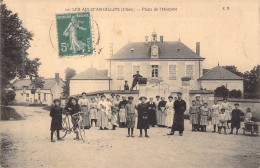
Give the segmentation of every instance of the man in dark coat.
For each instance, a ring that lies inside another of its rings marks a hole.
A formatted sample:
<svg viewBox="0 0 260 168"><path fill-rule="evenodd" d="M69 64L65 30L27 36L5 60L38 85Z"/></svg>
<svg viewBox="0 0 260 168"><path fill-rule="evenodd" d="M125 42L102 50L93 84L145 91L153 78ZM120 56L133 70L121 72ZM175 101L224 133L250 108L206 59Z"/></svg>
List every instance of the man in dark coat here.
<svg viewBox="0 0 260 168"><path fill-rule="evenodd" d="M182 93L178 92L180 93L177 93L178 98L174 103L174 108L175 112L174 117L172 128L170 133L166 135L174 135L174 132L178 130L180 135L181 136L182 136L184 129L184 113L186 110L186 102L180 97L182 97Z"/></svg>
<svg viewBox="0 0 260 168"><path fill-rule="evenodd" d="M55 99L53 102L54 104L51 109L50 113L51 119L52 117L51 124L51 142L55 142L55 140L53 138L54 131L58 132L57 133L57 140L63 140L60 137L59 131L62 129L62 108L60 106L60 101L59 99Z"/></svg>
<svg viewBox="0 0 260 168"><path fill-rule="evenodd" d="M142 77L139 73L139 71L137 71L137 74L133 75L133 79L134 77L131 89L132 91L137 84L138 82L138 79Z"/></svg>
<svg viewBox="0 0 260 168"><path fill-rule="evenodd" d="M148 114L149 124L152 125L153 128L156 124L156 105L154 101L153 103L153 99L152 96L149 100L149 102L147 102L148 108Z"/></svg>
<svg viewBox="0 0 260 168"><path fill-rule="evenodd" d="M231 126L231 132L228 134L233 134L233 129L236 128L236 135L238 135L238 131L240 127L240 124L241 118L239 117L244 115L242 111L239 109L238 110L239 104L237 103L235 103L235 109L232 110Z"/></svg>

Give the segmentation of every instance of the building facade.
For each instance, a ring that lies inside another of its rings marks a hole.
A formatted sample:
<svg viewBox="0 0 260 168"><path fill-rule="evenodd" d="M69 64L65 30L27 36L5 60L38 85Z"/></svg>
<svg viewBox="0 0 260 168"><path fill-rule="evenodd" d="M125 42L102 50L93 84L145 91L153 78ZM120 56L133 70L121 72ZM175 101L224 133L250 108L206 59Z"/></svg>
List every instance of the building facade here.
<svg viewBox="0 0 260 168"><path fill-rule="evenodd" d="M199 80L200 84L202 89L210 90L214 90L218 87L224 86L231 91L232 90L240 90L243 94L244 90L243 78L233 73L218 65L205 73Z"/></svg>
<svg viewBox="0 0 260 168"><path fill-rule="evenodd" d="M191 88L195 90L200 89L200 86L198 80L202 76L203 64L204 59L199 55L200 47L198 42L196 45L196 53L189 48L180 41L168 42L163 41L163 36L160 37L160 40L157 40L157 35L154 31L150 42L146 36L146 41L144 42L129 43L116 53L108 59L110 66L109 70L109 74L111 79L110 88L113 90L122 90L124 85L125 80L127 80L131 88L131 86L133 79L133 75L138 71L143 77L148 79L147 87L151 87L151 89L157 90L160 88L167 88L169 92L173 92L179 89L182 83L181 78L184 77L189 77L191 78L190 82Z"/></svg>
<svg viewBox="0 0 260 168"><path fill-rule="evenodd" d="M14 90L16 94L15 99L15 103L20 104L34 104L32 103L51 105L54 99L56 98L60 98L62 94L63 90L63 87L65 84L63 80L59 78L59 73L55 73L55 78L45 78L43 79L44 83L44 87L35 91L35 93L31 90L33 90L33 86L31 84L31 80L29 79L23 79L15 80L12 85Z"/></svg>
<svg viewBox="0 0 260 168"><path fill-rule="evenodd" d="M92 67L73 77L70 82L70 95L78 95L83 92L90 93L101 91L120 91L124 90L125 81L127 81L130 89L133 81L133 77L139 70L139 73L142 77L147 78L147 84L141 89L139 84L132 90L136 90L146 94L146 96L154 96L159 95L163 96L176 95L177 92L182 90L183 86L182 78L190 78L189 83L189 90L209 90L213 91L218 87L224 85L230 90L234 89L243 91L243 79L222 67L218 66L206 71L203 67L204 58L200 56L200 43L196 42L196 52L193 51L180 41L164 41L162 36L157 40L157 35L154 31L151 36L151 40L149 40L147 35L144 42L130 42L113 55L107 60L109 64L109 70L98 70Z"/></svg>
<svg viewBox="0 0 260 168"><path fill-rule="evenodd" d="M98 70L95 68L92 67L74 76L70 81L70 95L77 95L82 93L83 92L89 93L90 92L94 92L102 90L110 90L110 83L111 79L108 76L108 70Z"/></svg>

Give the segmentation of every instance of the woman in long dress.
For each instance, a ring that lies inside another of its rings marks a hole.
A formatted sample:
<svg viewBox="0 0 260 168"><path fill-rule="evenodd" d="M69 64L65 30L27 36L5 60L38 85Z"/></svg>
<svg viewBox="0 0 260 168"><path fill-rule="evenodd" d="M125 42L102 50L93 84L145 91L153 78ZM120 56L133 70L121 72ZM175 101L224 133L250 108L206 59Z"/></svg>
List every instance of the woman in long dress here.
<svg viewBox="0 0 260 168"><path fill-rule="evenodd" d="M212 119L211 121L213 125L214 129L212 132L216 132L216 127L219 123L219 121L218 117L220 113L221 107L218 103L218 101L216 100L214 100L214 105L212 105L211 111L212 109L211 115Z"/></svg>
<svg viewBox="0 0 260 168"><path fill-rule="evenodd" d="M200 124L202 128L202 131L205 132L206 132L206 128L208 124L209 126L209 123L208 118L211 111L210 112L210 108L208 108L208 103L204 102L204 106L201 107L201 115Z"/></svg>
<svg viewBox="0 0 260 168"><path fill-rule="evenodd" d="M85 50L86 44L79 40L77 35L78 33L77 34L78 29L82 30L86 30L87 29L82 27L81 28L80 23L84 23L83 21L79 21L74 17L76 16L72 16L71 21L68 26L63 33L64 36L69 36L70 40L70 45L71 43L70 50L74 53L78 53L76 52L80 51L84 52Z"/></svg>
<svg viewBox="0 0 260 168"><path fill-rule="evenodd" d="M95 126L92 124L94 123L96 127L97 125L98 111L97 113L98 109L98 103L97 103L95 98L93 97L92 96L91 101L89 104L90 118L91 123L91 127Z"/></svg>
<svg viewBox="0 0 260 168"><path fill-rule="evenodd" d="M166 105L167 111L166 122L166 126L169 128L171 128L173 123L174 111L173 106L174 102L173 101L173 97L171 96L169 96L168 99L169 100Z"/></svg>
<svg viewBox="0 0 260 168"><path fill-rule="evenodd" d="M158 125L161 126L165 126L166 118L166 103L168 102L166 102L164 97L161 97L161 100L158 105L159 114L159 118L158 122L159 121Z"/></svg>
<svg viewBox="0 0 260 168"><path fill-rule="evenodd" d="M190 115L190 124L192 124L192 131L196 131L195 130L198 126L198 115L199 111L197 105L196 107L196 103L194 99L192 102L192 106L191 106L189 111Z"/></svg>
<svg viewBox="0 0 260 168"><path fill-rule="evenodd" d="M158 95L157 94L155 102L156 108L156 124L159 125L158 123L159 123L160 118L160 114L158 113L160 113L158 109L158 107L160 100L160 96Z"/></svg>
<svg viewBox="0 0 260 168"><path fill-rule="evenodd" d="M201 129L202 130L201 126L200 125L201 111L201 107L203 106L203 102L201 101L201 97L198 93L196 96L195 94L195 102L196 106L198 109L198 123L195 127L195 129L199 131Z"/></svg>
<svg viewBox="0 0 260 168"><path fill-rule="evenodd" d="M99 109L98 116L98 125L100 128L100 130L108 130L108 117L109 109L108 109L109 107L107 102L106 99L105 101L106 97L107 96L103 95L102 94L101 99L98 104Z"/></svg>
<svg viewBox="0 0 260 168"><path fill-rule="evenodd" d="M117 120L118 125L119 123L119 107L120 99L120 95L116 95L116 98L113 102L114 109L116 110Z"/></svg>
<svg viewBox="0 0 260 168"><path fill-rule="evenodd" d="M228 101L227 103L227 98L224 98L222 103L221 104L221 109L225 109L225 113L227 116L227 128L230 129L229 124L230 122L231 124L231 117L232 107L230 103Z"/></svg>
<svg viewBox="0 0 260 168"><path fill-rule="evenodd" d="M147 129L149 129L148 112L148 106L146 102L145 104L145 102L147 98L143 96L142 98L141 96L139 100L141 101L140 105L139 103L137 107L138 114L138 118L137 129L140 129L140 136L138 137L142 137L142 132L143 128L145 132L145 137L149 138L147 131Z"/></svg>
<svg viewBox="0 0 260 168"><path fill-rule="evenodd" d="M81 111L84 112L83 117L84 128L88 128L86 129L90 128L90 124L89 113L88 108L89 102L87 98L87 96L85 92L82 93L82 97L83 98L79 99L79 104L81 108Z"/></svg>

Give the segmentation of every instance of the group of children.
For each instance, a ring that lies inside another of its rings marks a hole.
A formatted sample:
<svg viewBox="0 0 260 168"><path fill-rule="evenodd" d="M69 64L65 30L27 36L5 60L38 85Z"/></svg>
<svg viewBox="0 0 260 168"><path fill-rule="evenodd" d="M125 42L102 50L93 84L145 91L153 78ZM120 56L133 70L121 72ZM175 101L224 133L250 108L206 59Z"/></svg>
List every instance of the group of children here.
<svg viewBox="0 0 260 168"><path fill-rule="evenodd" d="M241 117L245 115L244 114L239 108L239 104L237 103L234 104L235 108L231 111L231 106L227 101L227 99L224 99L223 103L219 105L217 100L214 101L214 103L211 108L208 107L208 103L204 100L200 103L200 97L201 96L197 95L195 100L192 101L192 106L191 106L189 111L190 117L190 124L192 124L192 131L200 130L204 132L206 132L207 127L209 123L210 120L213 126L213 131L211 132L216 132L216 126L218 129L218 133L221 134L221 130L224 129L224 134L226 134L226 128L230 129L228 123L231 123L231 130L229 134L233 134L233 129L236 128L236 136L238 133L238 131L240 127ZM245 117L245 122L250 121L252 117L252 113L250 108L247 108L246 114Z"/></svg>

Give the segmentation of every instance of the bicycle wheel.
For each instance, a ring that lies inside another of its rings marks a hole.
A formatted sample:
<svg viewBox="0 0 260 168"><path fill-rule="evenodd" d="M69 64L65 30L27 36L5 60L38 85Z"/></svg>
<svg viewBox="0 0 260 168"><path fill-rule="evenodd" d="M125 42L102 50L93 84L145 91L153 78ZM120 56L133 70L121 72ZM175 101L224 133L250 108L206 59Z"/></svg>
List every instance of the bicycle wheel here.
<svg viewBox="0 0 260 168"><path fill-rule="evenodd" d="M86 140L85 135L85 131L83 123L83 122L82 120L78 126L80 137L83 142L87 141Z"/></svg>
<svg viewBox="0 0 260 168"><path fill-rule="evenodd" d="M62 119L62 129L60 131L60 138L64 138L67 134L68 128L67 120L65 119L68 117L66 117Z"/></svg>

